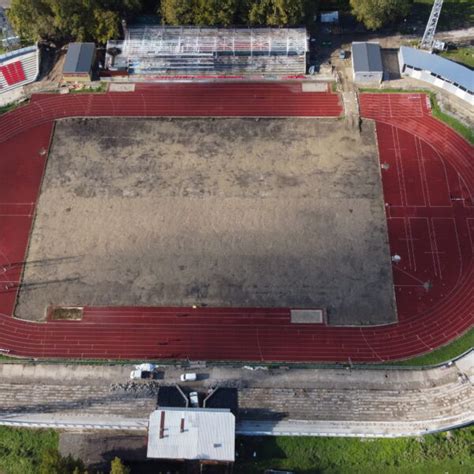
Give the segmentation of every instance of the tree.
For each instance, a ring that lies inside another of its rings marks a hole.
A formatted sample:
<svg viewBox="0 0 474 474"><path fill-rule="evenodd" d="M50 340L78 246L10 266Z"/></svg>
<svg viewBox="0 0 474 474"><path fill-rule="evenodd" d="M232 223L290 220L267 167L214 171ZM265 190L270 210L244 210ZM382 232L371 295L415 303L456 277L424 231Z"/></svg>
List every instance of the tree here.
<svg viewBox="0 0 474 474"><path fill-rule="evenodd" d="M69 455L69 456L63 458L57 450L53 449L49 449L43 453L40 465L38 469L38 474L86 474L83 463L79 460L76 460Z"/></svg>
<svg viewBox="0 0 474 474"><path fill-rule="evenodd" d="M369 29L374 30L379 28L388 23L408 15L410 11L413 0L350 0L352 10L357 19L362 22Z"/></svg>
<svg viewBox="0 0 474 474"><path fill-rule="evenodd" d="M20 37L35 41L40 38L45 38L52 37L56 32L54 24L54 17L46 1L40 0L12 0L10 8L7 12L8 18L14 29Z"/></svg>
<svg viewBox="0 0 474 474"><path fill-rule="evenodd" d="M62 459L58 451L53 449L50 449L45 452L42 457L40 466L38 470L39 474L59 474L62 467L61 463Z"/></svg>
<svg viewBox="0 0 474 474"><path fill-rule="evenodd" d="M60 42L74 40L81 41L92 40L103 43L119 34L120 19L137 12L141 9L141 0L13 0L8 15L13 27L22 38L33 41L41 39L47 39Z"/></svg>
<svg viewBox="0 0 474 474"><path fill-rule="evenodd" d="M254 1L248 0L248 20L249 24L276 26L292 26L302 24L305 14L306 0L264 0Z"/></svg>
<svg viewBox="0 0 474 474"><path fill-rule="evenodd" d="M110 39L118 37L119 33L119 18L118 13L107 10L94 10L94 30L93 35L95 40L101 43L106 43Z"/></svg>
<svg viewBox="0 0 474 474"><path fill-rule="evenodd" d="M171 25L186 25L193 24L194 17L193 2L190 0L161 0L161 13L164 23Z"/></svg>
<svg viewBox="0 0 474 474"><path fill-rule="evenodd" d="M120 458L116 457L112 460L110 474L130 474L130 469L123 464Z"/></svg>
<svg viewBox="0 0 474 474"><path fill-rule="evenodd" d="M194 5L194 14L193 23L197 25L216 26L214 25L225 26L234 25L239 2L236 0L195 0Z"/></svg>

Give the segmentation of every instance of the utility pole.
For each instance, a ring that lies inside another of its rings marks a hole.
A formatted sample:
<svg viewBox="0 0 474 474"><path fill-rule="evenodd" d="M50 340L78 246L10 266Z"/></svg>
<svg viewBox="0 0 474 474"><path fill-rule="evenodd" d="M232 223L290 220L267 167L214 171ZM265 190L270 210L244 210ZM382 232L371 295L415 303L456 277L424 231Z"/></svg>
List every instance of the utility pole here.
<svg viewBox="0 0 474 474"><path fill-rule="evenodd" d="M435 43L434 37L439 18L440 16L443 3L443 0L435 0L433 5L429 19L422 39L420 47L423 49L432 50Z"/></svg>

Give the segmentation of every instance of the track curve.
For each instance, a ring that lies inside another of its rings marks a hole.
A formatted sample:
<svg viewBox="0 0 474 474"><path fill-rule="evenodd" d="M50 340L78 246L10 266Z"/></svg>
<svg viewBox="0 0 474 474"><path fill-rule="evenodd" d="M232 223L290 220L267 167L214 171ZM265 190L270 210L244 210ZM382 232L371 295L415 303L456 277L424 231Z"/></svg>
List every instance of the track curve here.
<svg viewBox="0 0 474 474"><path fill-rule="evenodd" d="M13 318L16 297L54 120L74 116L307 116L339 116L342 112L338 96L330 93L302 93L300 84L186 84L137 86L137 92L70 95L36 95L28 105L0 117L0 347L17 356L96 358L170 358L296 361L348 361L373 362L405 358L429 351L448 342L472 327L474 316L474 271L473 254L474 232L474 155L472 147L453 131L431 116L426 96L419 94L362 94L361 115L376 121L391 252L401 256L401 262L393 265L399 323L393 325L367 328L331 327L324 325L291 325L289 308L85 308L83 320L34 323Z"/></svg>

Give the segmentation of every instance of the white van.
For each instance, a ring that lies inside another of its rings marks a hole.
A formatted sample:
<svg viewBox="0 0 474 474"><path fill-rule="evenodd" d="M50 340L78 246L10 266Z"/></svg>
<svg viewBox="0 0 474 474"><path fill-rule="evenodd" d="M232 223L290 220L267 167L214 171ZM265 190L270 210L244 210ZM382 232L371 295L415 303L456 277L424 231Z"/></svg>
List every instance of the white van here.
<svg viewBox="0 0 474 474"><path fill-rule="evenodd" d="M196 381L197 379L197 374L195 373L186 373L181 375L180 380L183 382L192 381Z"/></svg>

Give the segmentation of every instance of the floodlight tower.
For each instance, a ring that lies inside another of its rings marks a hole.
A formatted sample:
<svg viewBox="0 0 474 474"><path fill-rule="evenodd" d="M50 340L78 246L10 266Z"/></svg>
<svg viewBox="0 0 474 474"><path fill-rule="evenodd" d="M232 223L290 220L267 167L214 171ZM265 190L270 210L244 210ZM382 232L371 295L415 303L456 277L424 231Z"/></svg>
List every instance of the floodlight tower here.
<svg viewBox="0 0 474 474"><path fill-rule="evenodd" d="M443 0L435 0L433 5L429 19L422 39L420 47L424 49L432 50L435 41L434 38L438 21L440 16L443 3Z"/></svg>

